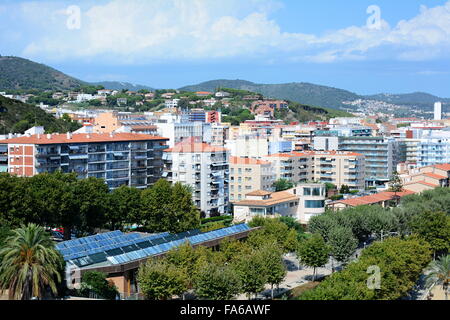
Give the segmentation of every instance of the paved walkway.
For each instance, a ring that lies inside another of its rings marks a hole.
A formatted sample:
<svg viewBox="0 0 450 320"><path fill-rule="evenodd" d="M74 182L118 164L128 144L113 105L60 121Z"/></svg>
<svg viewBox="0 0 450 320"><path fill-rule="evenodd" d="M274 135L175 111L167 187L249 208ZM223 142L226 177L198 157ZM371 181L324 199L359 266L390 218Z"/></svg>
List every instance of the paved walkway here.
<svg viewBox="0 0 450 320"><path fill-rule="evenodd" d="M301 285L312 281L313 272L313 268L308 268L300 266L299 269L298 261L294 256L290 255L285 255L285 262L288 271L286 276L284 280L280 285L278 291L275 287L274 292L274 297L280 296L292 289ZM323 268L316 268L316 279L319 279L323 277L331 274L331 263L329 263ZM266 285L266 290L258 294L257 299L270 299L271 295L271 289L270 285ZM247 294L242 294L237 297L237 300L248 300Z"/></svg>

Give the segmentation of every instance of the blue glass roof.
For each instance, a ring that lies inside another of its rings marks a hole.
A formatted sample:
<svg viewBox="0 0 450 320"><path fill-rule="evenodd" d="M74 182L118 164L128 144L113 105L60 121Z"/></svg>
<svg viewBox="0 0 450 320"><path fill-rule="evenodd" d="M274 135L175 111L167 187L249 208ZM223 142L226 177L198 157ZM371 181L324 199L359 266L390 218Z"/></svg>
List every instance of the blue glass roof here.
<svg viewBox="0 0 450 320"><path fill-rule="evenodd" d="M124 234L120 231L115 231L59 243L55 246L63 256L66 261L70 260L79 267L83 267L94 264L109 261L111 264L116 265L147 258L151 256L166 252L186 242L195 245L249 230L249 226L245 224L241 224L233 226L203 233L199 230L193 230L177 234L170 234L167 232L149 236L142 236L136 233Z"/></svg>

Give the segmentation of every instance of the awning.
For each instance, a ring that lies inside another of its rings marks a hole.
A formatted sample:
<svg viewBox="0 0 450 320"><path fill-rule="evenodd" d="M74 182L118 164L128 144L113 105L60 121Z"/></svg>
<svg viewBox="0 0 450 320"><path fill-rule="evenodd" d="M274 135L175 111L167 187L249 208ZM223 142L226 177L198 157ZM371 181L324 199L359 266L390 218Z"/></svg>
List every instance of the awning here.
<svg viewBox="0 0 450 320"><path fill-rule="evenodd" d="M69 159L72 160L85 160L85 159L87 160L89 158L88 155L69 155Z"/></svg>

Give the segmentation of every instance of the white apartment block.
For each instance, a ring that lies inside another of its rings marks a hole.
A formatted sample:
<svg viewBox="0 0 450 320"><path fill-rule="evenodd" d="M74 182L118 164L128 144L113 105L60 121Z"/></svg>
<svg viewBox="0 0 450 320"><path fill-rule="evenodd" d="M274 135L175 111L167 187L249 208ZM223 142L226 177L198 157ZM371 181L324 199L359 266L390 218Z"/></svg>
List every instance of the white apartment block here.
<svg viewBox="0 0 450 320"><path fill-rule="evenodd" d="M169 139L168 145L172 148L178 143L184 140L188 139L192 137L199 137L203 142L210 143L211 141L211 124L207 123L195 122L173 122L169 123L155 123L158 129L158 134Z"/></svg>
<svg viewBox="0 0 450 320"><path fill-rule="evenodd" d="M209 217L222 215L228 213L229 195L229 152L225 149L221 147L215 147L205 143L198 143L190 141L186 141L176 144L173 148L165 150L163 158L165 166L163 177L174 183L179 182L192 187L194 204L202 211L202 217Z"/></svg>
<svg viewBox="0 0 450 320"><path fill-rule="evenodd" d="M274 191L273 185L275 181L276 176L271 162L250 158L234 157L230 157L230 202L244 200L246 194L252 191L259 190L270 191Z"/></svg>

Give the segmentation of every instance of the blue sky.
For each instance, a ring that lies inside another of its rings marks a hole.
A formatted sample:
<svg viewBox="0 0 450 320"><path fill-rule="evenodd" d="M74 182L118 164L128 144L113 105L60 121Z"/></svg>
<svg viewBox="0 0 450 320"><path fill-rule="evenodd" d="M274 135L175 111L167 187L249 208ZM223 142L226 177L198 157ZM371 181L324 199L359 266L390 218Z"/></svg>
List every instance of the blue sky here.
<svg viewBox="0 0 450 320"><path fill-rule="evenodd" d="M243 79L261 83L307 82L338 87L362 94L370 94L382 92L397 93L423 91L450 98L450 0L371 0L314 0L108 0L82 1L48 0L34 1L0 0L0 54L21 56L46 64L86 81L116 80L143 84L159 88L174 88L213 79Z"/></svg>

